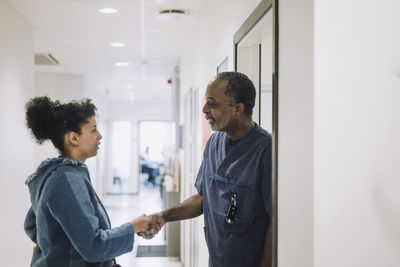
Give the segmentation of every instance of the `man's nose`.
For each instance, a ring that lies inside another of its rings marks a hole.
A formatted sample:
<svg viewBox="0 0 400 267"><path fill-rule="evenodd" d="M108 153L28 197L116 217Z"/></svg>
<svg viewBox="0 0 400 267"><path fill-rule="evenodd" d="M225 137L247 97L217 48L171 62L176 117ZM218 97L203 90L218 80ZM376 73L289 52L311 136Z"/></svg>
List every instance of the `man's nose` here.
<svg viewBox="0 0 400 267"><path fill-rule="evenodd" d="M205 103L202 110L204 114L205 112L206 114L209 113L208 106L207 108L207 103Z"/></svg>

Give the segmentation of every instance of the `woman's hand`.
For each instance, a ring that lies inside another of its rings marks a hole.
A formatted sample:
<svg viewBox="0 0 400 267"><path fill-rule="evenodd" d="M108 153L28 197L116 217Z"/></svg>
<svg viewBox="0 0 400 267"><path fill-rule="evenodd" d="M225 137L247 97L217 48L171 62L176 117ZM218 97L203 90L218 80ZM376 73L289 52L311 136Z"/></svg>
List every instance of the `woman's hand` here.
<svg viewBox="0 0 400 267"><path fill-rule="evenodd" d="M131 222L134 228L135 233L142 232L144 232L148 230L149 229L150 219L146 214L142 214L142 215L138 217Z"/></svg>
<svg viewBox="0 0 400 267"><path fill-rule="evenodd" d="M150 220L149 224L149 228L147 231L143 232L139 232L138 235L146 239L152 239L161 229L165 224L166 222L165 218L163 217L163 213L161 212L157 212L159 213L150 214L152 215L148 216Z"/></svg>

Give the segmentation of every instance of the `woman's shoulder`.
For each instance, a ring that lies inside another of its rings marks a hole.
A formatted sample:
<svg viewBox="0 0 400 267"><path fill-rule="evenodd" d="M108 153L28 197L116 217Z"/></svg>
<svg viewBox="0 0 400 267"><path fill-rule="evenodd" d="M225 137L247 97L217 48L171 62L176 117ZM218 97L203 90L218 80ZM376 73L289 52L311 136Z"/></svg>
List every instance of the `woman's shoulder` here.
<svg viewBox="0 0 400 267"><path fill-rule="evenodd" d="M80 173L86 174L87 172L87 167L84 163L74 159L69 158L65 158L59 157L60 161L59 164L55 170L57 172L61 174L62 174L66 173L64 172L71 173L82 174Z"/></svg>
<svg viewBox="0 0 400 267"><path fill-rule="evenodd" d="M61 186L66 184L75 183L85 184L89 182L88 172L87 172L86 168L78 164L71 163L70 161L67 161L62 164L53 170L53 172L49 175L47 183L49 183L53 185L54 186Z"/></svg>
<svg viewBox="0 0 400 267"><path fill-rule="evenodd" d="M63 165L69 165L82 167L87 168L87 166L82 162L78 160L70 158L61 158L62 160Z"/></svg>
<svg viewBox="0 0 400 267"><path fill-rule="evenodd" d="M43 189L43 197L49 199L53 202L61 201L69 198L73 196L84 194L85 195L93 190L89 181L85 176L83 172L79 171L79 167L71 165L61 165L52 172L45 183Z"/></svg>

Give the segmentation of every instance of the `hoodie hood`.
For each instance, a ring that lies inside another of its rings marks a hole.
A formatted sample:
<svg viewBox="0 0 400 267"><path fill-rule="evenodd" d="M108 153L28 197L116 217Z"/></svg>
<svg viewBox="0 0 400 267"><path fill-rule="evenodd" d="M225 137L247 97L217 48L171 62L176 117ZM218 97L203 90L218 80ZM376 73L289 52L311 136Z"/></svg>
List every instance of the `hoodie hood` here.
<svg viewBox="0 0 400 267"><path fill-rule="evenodd" d="M53 171L59 167L65 165L69 165L80 166L86 168L88 167L85 164L77 160L61 157L56 158L50 158L45 160L40 164L35 172L29 176L25 182L29 189L30 193L30 197L33 209L36 210L37 205L41 192L46 181Z"/></svg>

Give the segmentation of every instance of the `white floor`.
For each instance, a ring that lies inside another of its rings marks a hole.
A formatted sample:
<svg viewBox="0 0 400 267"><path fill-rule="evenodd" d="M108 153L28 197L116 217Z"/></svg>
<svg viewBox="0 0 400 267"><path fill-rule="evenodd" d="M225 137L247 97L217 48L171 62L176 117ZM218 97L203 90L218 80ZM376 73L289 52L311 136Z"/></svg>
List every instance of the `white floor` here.
<svg viewBox="0 0 400 267"><path fill-rule="evenodd" d="M157 212L161 210L161 199L160 194L157 188L155 189L145 186L141 186L139 195L114 195L105 197L103 201L111 220L112 226L117 226L130 221L144 213L148 215L154 212ZM145 240L136 235L133 251L117 258L117 262L124 267L142 267L146 266L165 267L182 267L178 258L164 257L136 257L137 245L165 245L164 234L164 230L161 230L157 236L151 240Z"/></svg>

